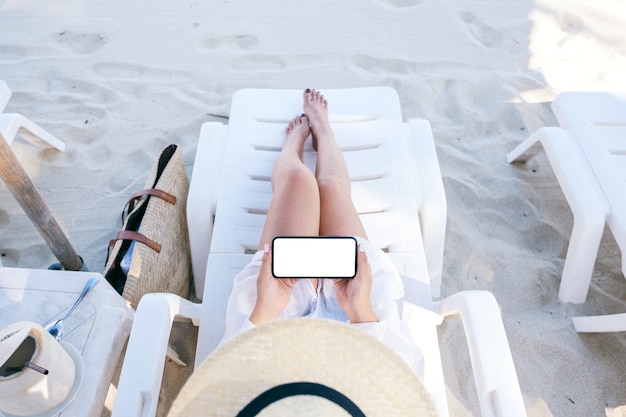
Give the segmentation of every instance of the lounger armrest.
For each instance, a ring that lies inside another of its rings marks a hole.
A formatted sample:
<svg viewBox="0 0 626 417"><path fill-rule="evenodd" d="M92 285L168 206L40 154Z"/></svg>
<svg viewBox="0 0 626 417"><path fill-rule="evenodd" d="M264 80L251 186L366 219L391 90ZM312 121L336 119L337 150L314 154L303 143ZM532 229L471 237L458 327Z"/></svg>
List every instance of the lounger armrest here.
<svg viewBox="0 0 626 417"><path fill-rule="evenodd" d="M420 224L427 262L427 266L431 283L431 295L434 299L440 297L443 262L444 244L446 230L447 208L446 198L431 127L427 120L415 119L407 123L407 134L409 151L413 158L415 174L412 176L420 181L416 191L421 195L421 204L418 208Z"/></svg>
<svg viewBox="0 0 626 417"><path fill-rule="evenodd" d="M463 291L444 299L436 305L441 315L445 317L459 315L462 319L465 331L476 385L483 417L527 417L516 373L498 306L494 296L488 291Z"/></svg>
<svg viewBox="0 0 626 417"><path fill-rule="evenodd" d="M201 299L203 295L206 268L213 230L213 218L215 214L219 189L219 175L225 139L228 128L220 122L207 122L202 125L195 157L187 201L187 219L193 268L194 285L196 296Z"/></svg>
<svg viewBox="0 0 626 417"><path fill-rule="evenodd" d="M125 356L118 386L112 417L146 417L155 415L156 411L168 345L173 321L177 316L195 319L199 319L201 306L173 294L158 293L144 295L138 305Z"/></svg>

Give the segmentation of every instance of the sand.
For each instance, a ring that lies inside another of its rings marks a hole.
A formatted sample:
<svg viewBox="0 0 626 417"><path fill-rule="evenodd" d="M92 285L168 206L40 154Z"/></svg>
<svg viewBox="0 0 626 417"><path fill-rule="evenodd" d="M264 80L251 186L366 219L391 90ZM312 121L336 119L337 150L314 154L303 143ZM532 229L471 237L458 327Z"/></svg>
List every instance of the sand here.
<svg viewBox="0 0 626 417"><path fill-rule="evenodd" d="M64 1L0 0L0 76L15 92L4 111L22 113L67 143L65 153L16 140L12 147L72 243L92 271L102 271L109 241L120 226L120 213L129 195L141 188L160 149L173 142L181 146L190 176L200 127L206 121L227 121L232 94L240 88L343 88L384 85L398 90L405 120L422 117L431 121L448 201L448 219L442 296L468 289L491 290L499 302L529 416L626 416L626 340L624 334L577 335L570 320L575 315L626 312L626 291L619 249L607 229L603 239L586 304L564 304L556 298L573 218L546 158L543 154L524 165L507 165L505 154L539 127L557 124L549 104L560 91L591 90L626 90L626 8L623 1L493 0L398 0L282 2L276 1L175 2L70 0ZM0 254L5 267L45 268L56 260L4 185L0 184ZM440 332L452 416L480 416L460 322L445 323ZM165 408L184 373L168 365L169 386L162 404ZM193 349L183 355L191 362Z"/></svg>

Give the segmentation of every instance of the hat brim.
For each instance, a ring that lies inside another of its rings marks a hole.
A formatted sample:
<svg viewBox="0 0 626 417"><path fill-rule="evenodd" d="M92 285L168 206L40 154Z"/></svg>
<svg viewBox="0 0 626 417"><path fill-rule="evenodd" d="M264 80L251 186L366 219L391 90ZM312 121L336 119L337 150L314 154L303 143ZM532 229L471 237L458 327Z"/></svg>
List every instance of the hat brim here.
<svg viewBox="0 0 626 417"><path fill-rule="evenodd" d="M244 332L217 349L197 368L181 390L170 411L169 417L225 416L234 417L258 396L275 387L296 382L305 382L326 387L345 396L368 417L396 415L407 416L437 416L430 397L421 380L395 352L371 336L346 324L331 320L304 318L294 318L274 321ZM293 412L294 402L293 397L288 408Z"/></svg>

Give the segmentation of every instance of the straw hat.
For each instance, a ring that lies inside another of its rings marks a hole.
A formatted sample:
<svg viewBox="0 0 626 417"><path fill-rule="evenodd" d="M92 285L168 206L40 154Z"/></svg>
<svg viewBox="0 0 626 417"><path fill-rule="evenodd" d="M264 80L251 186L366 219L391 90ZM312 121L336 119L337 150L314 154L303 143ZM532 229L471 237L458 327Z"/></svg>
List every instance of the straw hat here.
<svg viewBox="0 0 626 417"><path fill-rule="evenodd" d="M367 334L337 321L307 318L294 318L274 321L244 332L219 348L196 369L175 400L167 417L229 416L351 416L437 416L433 404L420 379L397 354L381 342Z"/></svg>

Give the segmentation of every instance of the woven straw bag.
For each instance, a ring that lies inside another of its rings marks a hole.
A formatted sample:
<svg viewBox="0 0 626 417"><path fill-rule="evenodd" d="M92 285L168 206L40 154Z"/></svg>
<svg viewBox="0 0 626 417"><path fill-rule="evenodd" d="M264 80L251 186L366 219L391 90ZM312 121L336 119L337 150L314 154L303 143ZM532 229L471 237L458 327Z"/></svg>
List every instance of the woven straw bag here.
<svg viewBox="0 0 626 417"><path fill-rule="evenodd" d="M186 214L186 206L189 184L184 168L181 150L175 145L170 145L163 149L158 160L153 166L144 189L132 195L124 211L125 216L122 229L110 243L108 256L103 274L112 286L135 308L144 294L158 292L173 293L188 298L191 279L191 259Z"/></svg>

